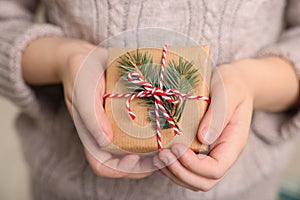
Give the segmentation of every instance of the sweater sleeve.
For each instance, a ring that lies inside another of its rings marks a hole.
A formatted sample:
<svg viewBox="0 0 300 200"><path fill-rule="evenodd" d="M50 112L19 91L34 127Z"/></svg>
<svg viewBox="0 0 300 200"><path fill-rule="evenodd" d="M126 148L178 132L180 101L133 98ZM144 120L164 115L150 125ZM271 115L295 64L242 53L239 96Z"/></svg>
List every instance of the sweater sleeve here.
<svg viewBox="0 0 300 200"><path fill-rule="evenodd" d="M37 112L39 108L34 92L29 85L26 84L22 76L21 60L23 51L30 42L40 37L49 36L62 36L63 34L62 30L58 27L50 24L42 23L34 23L34 11L38 3L37 0L0 0L0 74L0 94L9 99L25 112L29 112L33 114Z"/></svg>
<svg viewBox="0 0 300 200"><path fill-rule="evenodd" d="M258 54L259 57L270 56L278 56L282 58L291 63L294 67L300 83L300 0L289 0L286 9L286 22L285 24L287 28L283 31L277 42L266 47L260 50ZM283 140L291 137L300 132L300 110L298 105L292 112L280 113L269 113L261 111L255 111L253 118L253 128L255 133L264 140L269 143L277 143Z"/></svg>

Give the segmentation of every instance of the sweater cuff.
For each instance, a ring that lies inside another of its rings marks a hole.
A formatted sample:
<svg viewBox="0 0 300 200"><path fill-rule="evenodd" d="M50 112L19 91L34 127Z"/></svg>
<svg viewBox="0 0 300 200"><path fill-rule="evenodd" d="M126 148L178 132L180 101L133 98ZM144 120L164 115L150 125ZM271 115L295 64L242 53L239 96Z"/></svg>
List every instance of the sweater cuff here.
<svg viewBox="0 0 300 200"><path fill-rule="evenodd" d="M299 105L290 112L280 113L272 113L261 111L255 111L253 118L253 124L257 124L253 128L255 133L264 140L268 143L278 143L283 140L290 138L296 135L296 133L300 133L300 110ZM295 69L296 74L299 80L300 85L300 54L299 56L300 48L300 29L297 34L291 32L283 36L280 41L272 46L269 46L264 48L258 52L257 57L277 56L285 60L291 64ZM277 119L272 121L267 119ZM265 127L269 127L267 131Z"/></svg>
<svg viewBox="0 0 300 200"><path fill-rule="evenodd" d="M13 36L9 36L5 37L4 41L0 41L3 44L5 44L6 48L0 48L0 54L2 63L0 77L0 94L1 94L8 98L14 103L23 111L34 115L39 112L39 105L33 90L29 85L25 83L22 74L22 68L21 64L23 51L32 41L37 39L41 37L50 36L64 36L63 31L59 28L55 26L47 24L27 24L27 28L22 25L18 26L14 26Z"/></svg>

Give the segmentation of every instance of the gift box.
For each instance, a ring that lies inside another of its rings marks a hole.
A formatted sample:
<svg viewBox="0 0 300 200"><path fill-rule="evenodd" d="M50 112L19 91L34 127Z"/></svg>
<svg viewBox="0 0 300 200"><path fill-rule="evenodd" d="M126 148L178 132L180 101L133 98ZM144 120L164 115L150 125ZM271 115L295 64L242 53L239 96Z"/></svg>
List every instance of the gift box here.
<svg viewBox="0 0 300 200"><path fill-rule="evenodd" d="M163 148L167 148L176 143L182 143L189 147L195 152L199 153L208 151L208 146L200 143L197 138L197 134L200 121L207 109L209 102L209 87L212 69L212 65L209 56L209 46L174 47L162 48L141 48L137 49L117 48L109 48L108 66L106 70L106 82L105 111L112 125L113 131L113 136L112 143L104 149L113 153L152 153Z"/></svg>

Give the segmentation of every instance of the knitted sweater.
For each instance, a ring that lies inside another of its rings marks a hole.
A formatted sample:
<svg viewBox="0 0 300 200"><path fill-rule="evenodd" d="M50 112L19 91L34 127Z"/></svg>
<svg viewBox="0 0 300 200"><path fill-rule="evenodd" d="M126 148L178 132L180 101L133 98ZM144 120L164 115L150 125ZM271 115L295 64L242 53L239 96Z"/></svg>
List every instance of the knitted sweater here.
<svg viewBox="0 0 300 200"><path fill-rule="evenodd" d="M236 163L220 183L208 192L194 192L176 185L161 174L155 174L140 180L99 178L93 173L84 156L83 148L65 105L61 86L47 86L33 87L26 84L22 78L21 65L21 57L23 49L32 41L43 36L63 36L83 39L95 44L123 31L146 27L162 27L182 33L190 37L200 44L211 44L213 60L218 64L229 62L243 58L270 55L280 56L292 62L300 79L300 0L294 0L235 0L167 0L163 1L153 0L44 0L47 18L47 23L33 23L33 14L38 3L34 0L0 0L0 93L16 104L21 109L16 125L20 135L25 156L30 168L33 187L33 194L36 199L174 199L275 199L278 177L286 162L292 149L292 137L300 132L300 112L271 113L255 110L247 146Z"/></svg>

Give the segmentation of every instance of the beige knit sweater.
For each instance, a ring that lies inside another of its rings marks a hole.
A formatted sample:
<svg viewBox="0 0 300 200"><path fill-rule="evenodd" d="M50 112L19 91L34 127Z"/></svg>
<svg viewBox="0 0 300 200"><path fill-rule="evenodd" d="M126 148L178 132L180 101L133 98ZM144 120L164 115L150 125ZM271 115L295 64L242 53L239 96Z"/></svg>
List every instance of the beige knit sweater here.
<svg viewBox="0 0 300 200"><path fill-rule="evenodd" d="M109 179L95 176L85 159L81 143L64 104L61 86L30 87L23 81L21 73L21 55L23 50L32 40L46 36L60 36L80 38L96 44L123 31L146 27L161 27L177 31L189 36L200 44L211 44L214 61L219 64L242 58L266 55L278 55L292 61L300 78L300 0L167 0L163 1L153 0L43 0L46 7L47 23L33 23L33 14L37 4L36 0L0 0L0 93L20 107L20 113L16 125L21 137L25 157L30 167L33 187L34 199L176 199L275 199L278 177L288 158L292 148L292 137L300 132L300 115L299 111L283 113L269 113L255 110L249 138L248 145L237 162L222 181L210 191L205 193L191 191L173 184L169 179L159 174L155 174L147 178L139 180L115 179Z"/></svg>

